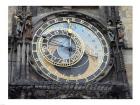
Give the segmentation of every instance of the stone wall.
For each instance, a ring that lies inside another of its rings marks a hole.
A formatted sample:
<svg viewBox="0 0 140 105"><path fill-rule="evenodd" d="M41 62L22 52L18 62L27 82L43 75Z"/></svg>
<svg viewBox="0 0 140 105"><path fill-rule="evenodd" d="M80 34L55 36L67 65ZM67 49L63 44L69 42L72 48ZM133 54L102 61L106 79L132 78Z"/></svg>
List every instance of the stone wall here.
<svg viewBox="0 0 140 105"><path fill-rule="evenodd" d="M16 12L16 7L12 6L9 6L8 9L8 35L11 35L12 34L12 30L13 26L12 28L13 24L13 16Z"/></svg>
<svg viewBox="0 0 140 105"><path fill-rule="evenodd" d="M125 34L125 38L124 36L125 40L125 43L128 48L132 48L133 45L132 40L132 7L130 6L124 6L119 8L121 20L124 26L125 30L124 29Z"/></svg>
<svg viewBox="0 0 140 105"><path fill-rule="evenodd" d="M123 50L124 55L125 65L127 73L129 83L132 88L132 74L133 74L132 70L133 66L133 61L132 63L133 59L133 49L132 51L133 47L133 36L132 32L133 33L132 27L133 23L132 25L133 14L132 16L133 12L132 14L133 10L132 12L133 8L130 6L122 6L124 7L119 7L119 11L122 23L123 23L124 27L125 37L124 35L125 43L127 49Z"/></svg>

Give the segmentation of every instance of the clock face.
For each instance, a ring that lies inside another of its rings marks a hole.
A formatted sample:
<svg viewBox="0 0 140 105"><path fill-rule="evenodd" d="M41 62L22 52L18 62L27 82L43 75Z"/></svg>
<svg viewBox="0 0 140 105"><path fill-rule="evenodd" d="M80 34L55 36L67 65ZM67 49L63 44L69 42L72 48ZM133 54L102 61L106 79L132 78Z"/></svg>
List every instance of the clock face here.
<svg viewBox="0 0 140 105"><path fill-rule="evenodd" d="M102 74L102 73L107 71L107 67L109 60L110 56L109 51L109 47L107 41L103 35L99 30L89 23L85 21L78 18L70 17L61 17L53 19L52 19L46 22L35 32L34 37L32 41L32 51L33 57L36 63L36 70L39 74L45 78L49 77L54 80L60 82L72 82L76 83L87 82L94 80Z"/></svg>
<svg viewBox="0 0 140 105"><path fill-rule="evenodd" d="M66 30L54 30L48 33L43 33L42 39L40 40L39 49L41 49L41 51L43 55L44 58L49 62L54 65L62 67L66 67L71 66L75 64L80 61L84 53L84 44L80 38L81 37L79 37L74 33L70 33Z"/></svg>

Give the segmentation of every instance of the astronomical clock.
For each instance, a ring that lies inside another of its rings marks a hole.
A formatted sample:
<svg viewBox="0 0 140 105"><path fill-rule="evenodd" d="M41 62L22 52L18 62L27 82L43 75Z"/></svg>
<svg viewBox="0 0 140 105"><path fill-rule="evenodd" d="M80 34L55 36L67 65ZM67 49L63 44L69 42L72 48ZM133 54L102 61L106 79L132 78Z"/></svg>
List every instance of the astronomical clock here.
<svg viewBox="0 0 140 105"><path fill-rule="evenodd" d="M103 72L107 72L108 70L107 66L108 66L110 58L110 49L108 43L108 41L102 33L95 27L91 24L79 18L71 17L57 17L46 22L41 26L38 29L34 34L34 36L32 42L32 50L33 58L36 64L35 68L38 73L45 78L48 77L58 82L68 82L66 83L72 82L76 83L87 82L97 79Z"/></svg>
<svg viewBox="0 0 140 105"><path fill-rule="evenodd" d="M30 71L29 75L33 75L27 79L26 76L28 71L21 73L26 75L22 82L24 83L19 85L21 86L25 85L30 89L20 93L24 94L24 98L40 98L38 97L45 98L113 98L113 95L118 98L122 97L121 93L115 91L112 89L120 89L120 91L124 91L116 84L121 82L123 88L123 83L115 78L118 72L114 71L118 69L118 65L122 66L120 61L116 61L114 53L116 51L119 51L119 48L116 50L117 46L116 43L115 34L117 37L117 33L116 29L107 28L109 24L111 28L114 27L115 20L108 20L106 26L97 19L87 14L80 12L76 12L72 10L61 10L47 14L39 15L32 19L32 26L25 31L25 37L22 38L26 40L24 41L29 43L29 56L25 58L25 63L29 62L28 66L29 66ZM26 34L29 33L29 29L31 30L31 38L27 37ZM30 85L33 84L32 87L29 88L26 84ZM30 92L31 88L33 88L34 92ZM119 68L120 71L124 68ZM28 57L28 62L26 60ZM25 25L29 26L28 24Z"/></svg>

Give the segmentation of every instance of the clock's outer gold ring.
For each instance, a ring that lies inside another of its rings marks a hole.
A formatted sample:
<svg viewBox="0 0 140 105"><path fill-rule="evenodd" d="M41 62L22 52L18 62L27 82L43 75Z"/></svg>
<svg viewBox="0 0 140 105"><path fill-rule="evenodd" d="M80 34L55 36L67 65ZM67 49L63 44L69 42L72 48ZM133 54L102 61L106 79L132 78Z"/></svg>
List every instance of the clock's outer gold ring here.
<svg viewBox="0 0 140 105"><path fill-rule="evenodd" d="M104 72L108 71L106 68L106 66L102 67L105 69L102 69L98 70L95 74L97 75L89 76L92 78L86 78L89 80L86 82L93 80L95 80L102 72L103 74L103 70ZM96 29L94 26L95 31L96 30L98 31L96 33L100 34L101 35L103 34L99 32L98 29ZM106 63L107 63L108 60L109 62L109 54L106 54L106 56L108 56ZM49 75L49 74L46 75L53 79L56 80ZM87 27L91 27L93 26L88 23L90 25L86 26ZM107 46L107 50L109 49ZM82 23L84 22L83 20ZM87 25L87 22L85 22L86 23ZM107 42L106 43L108 46ZM79 18L79 20L80 20L80 19ZM43 26L42 25L42 27L43 27ZM108 51L108 52L109 52L110 51ZM65 81L65 80L64 79L64 81ZM81 81L81 80L80 79L80 81ZM67 82L68 82L68 81L67 80Z"/></svg>

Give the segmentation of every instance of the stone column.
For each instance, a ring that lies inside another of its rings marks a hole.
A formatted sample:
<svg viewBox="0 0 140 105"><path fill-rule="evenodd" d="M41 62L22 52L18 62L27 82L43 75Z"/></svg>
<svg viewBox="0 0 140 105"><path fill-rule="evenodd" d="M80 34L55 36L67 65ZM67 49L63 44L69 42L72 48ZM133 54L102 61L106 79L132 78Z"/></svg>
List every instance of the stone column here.
<svg viewBox="0 0 140 105"><path fill-rule="evenodd" d="M9 6L8 9L8 36L12 35L12 29L13 27L12 28L13 24L13 16L16 12L16 7L14 6Z"/></svg>
<svg viewBox="0 0 140 105"><path fill-rule="evenodd" d="M22 44L18 43L17 48L17 56L16 69L16 80L19 80L20 79L19 74L20 74L20 70L21 66L20 68L21 64L20 62L21 62L20 56L21 58L21 45Z"/></svg>

